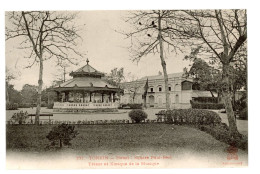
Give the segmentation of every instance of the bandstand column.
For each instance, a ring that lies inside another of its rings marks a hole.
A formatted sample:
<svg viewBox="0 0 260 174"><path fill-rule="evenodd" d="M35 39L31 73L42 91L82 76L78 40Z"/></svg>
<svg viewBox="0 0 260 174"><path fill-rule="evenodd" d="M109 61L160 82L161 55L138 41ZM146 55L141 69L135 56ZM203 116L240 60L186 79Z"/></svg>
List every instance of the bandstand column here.
<svg viewBox="0 0 260 174"><path fill-rule="evenodd" d="M104 100L104 94L102 92L102 98L101 99L103 104Z"/></svg>
<svg viewBox="0 0 260 174"><path fill-rule="evenodd" d="M65 93L65 102L68 102L69 98L69 92L67 90Z"/></svg>
<svg viewBox="0 0 260 174"><path fill-rule="evenodd" d="M73 101L75 104L76 100L76 93L77 92L73 91Z"/></svg>
<svg viewBox="0 0 260 174"><path fill-rule="evenodd" d="M111 101L113 104L114 96L113 98L113 93L111 93Z"/></svg>
<svg viewBox="0 0 260 174"><path fill-rule="evenodd" d="M91 97L92 93L91 92L89 93L90 99L89 101L92 102L92 95Z"/></svg>
<svg viewBox="0 0 260 174"><path fill-rule="evenodd" d="M83 99L83 103L85 103L85 91L83 91L82 94Z"/></svg>

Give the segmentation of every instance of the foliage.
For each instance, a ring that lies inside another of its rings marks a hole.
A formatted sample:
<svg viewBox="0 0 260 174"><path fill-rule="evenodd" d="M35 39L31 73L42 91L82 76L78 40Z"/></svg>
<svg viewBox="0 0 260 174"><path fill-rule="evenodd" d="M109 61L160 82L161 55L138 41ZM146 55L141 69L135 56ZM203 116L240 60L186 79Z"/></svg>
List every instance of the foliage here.
<svg viewBox="0 0 260 174"><path fill-rule="evenodd" d="M106 76L106 78L107 82L111 84L111 85L118 86L122 81L123 80L125 79L124 70L124 68L119 68L121 69L115 68L114 69L113 68L108 76Z"/></svg>
<svg viewBox="0 0 260 174"><path fill-rule="evenodd" d="M147 113L140 109L133 109L133 110L129 112L129 117L137 123L139 123L145 120L147 117L148 116Z"/></svg>
<svg viewBox="0 0 260 174"><path fill-rule="evenodd" d="M193 98L192 102L193 101L201 103L218 103L219 98L217 97L195 97L197 98Z"/></svg>
<svg viewBox="0 0 260 174"><path fill-rule="evenodd" d="M247 107L245 108L239 112L239 119L246 120L248 120L248 111Z"/></svg>
<svg viewBox="0 0 260 174"><path fill-rule="evenodd" d="M235 138L232 138L230 135L228 126L224 123L222 123L212 127L213 126L203 125L199 125L198 127L200 130L205 132L211 135L218 140L222 142L224 142L236 148L241 148L239 149L247 150L248 148L248 142L247 137L243 136Z"/></svg>
<svg viewBox="0 0 260 174"><path fill-rule="evenodd" d="M37 101L37 86L33 85L25 84L22 89L21 91L22 99L22 103L36 103Z"/></svg>
<svg viewBox="0 0 260 174"><path fill-rule="evenodd" d="M134 104L130 103L128 104L122 104L120 105L120 109L142 109L142 104Z"/></svg>
<svg viewBox="0 0 260 174"><path fill-rule="evenodd" d="M216 125L221 123L221 119L219 115L216 113L212 111L197 109L175 109L167 111L163 110L159 111L158 115L162 115L166 116L166 121L169 123L179 124L198 125Z"/></svg>
<svg viewBox="0 0 260 174"><path fill-rule="evenodd" d="M190 102L193 109L221 109L225 108L224 104L222 103L207 103L195 102L191 100Z"/></svg>
<svg viewBox="0 0 260 174"><path fill-rule="evenodd" d="M12 123L16 123L21 124L25 123L26 121L29 117L27 111L25 112L21 111L17 113L14 113L10 120Z"/></svg>
<svg viewBox="0 0 260 174"><path fill-rule="evenodd" d="M214 97L215 97L212 92L216 92L218 91L220 87L221 77L221 72L213 67L214 66L209 66L207 62L200 58L197 58L196 56L198 55L189 55L191 56L186 56L185 59L188 59L192 61L193 62L191 67L189 71L188 72L186 68L185 70L187 71L185 72L186 76L194 77L196 83L198 83L201 90L206 90L211 92L213 98ZM195 58L193 58L194 56L195 56Z"/></svg>
<svg viewBox="0 0 260 174"><path fill-rule="evenodd" d="M6 103L6 110L17 110L18 108L18 104L16 103Z"/></svg>
<svg viewBox="0 0 260 174"><path fill-rule="evenodd" d="M64 145L70 146L72 144L69 142L79 134L78 131L75 131L75 126L70 125L62 123L62 124L59 125L52 128L52 129L46 137L51 143L51 146L55 146L57 143L58 142L60 149Z"/></svg>
<svg viewBox="0 0 260 174"><path fill-rule="evenodd" d="M47 105L48 110L49 109L53 109L54 103L51 103Z"/></svg>

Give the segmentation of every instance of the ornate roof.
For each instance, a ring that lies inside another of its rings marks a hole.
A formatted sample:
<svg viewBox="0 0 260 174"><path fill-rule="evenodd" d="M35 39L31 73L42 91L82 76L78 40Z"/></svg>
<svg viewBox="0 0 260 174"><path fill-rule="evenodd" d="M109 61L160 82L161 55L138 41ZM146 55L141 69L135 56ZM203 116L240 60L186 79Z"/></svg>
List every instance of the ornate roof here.
<svg viewBox="0 0 260 174"><path fill-rule="evenodd" d="M60 87L64 87L68 88L69 86L69 88L77 86L75 87L96 87L103 88L101 87L114 88L118 88L116 87L111 85L103 79L90 77L76 77L78 78L74 78L63 83L58 86Z"/></svg>
<svg viewBox="0 0 260 174"><path fill-rule="evenodd" d="M89 65L89 61L87 58L87 64L84 66L75 71L70 73L71 76L73 76L73 78L54 87L53 90L58 91L76 90L95 91L116 91L120 90L119 88L110 84L103 78L102 78L104 75L105 74L99 71L98 71L91 66Z"/></svg>
<svg viewBox="0 0 260 174"><path fill-rule="evenodd" d="M104 73L101 72L97 70L91 66L89 65L89 61L88 58L86 62L88 63L86 65L73 72L73 70L70 74L70 76L73 76L73 78L78 77L89 77L100 78L104 76Z"/></svg>

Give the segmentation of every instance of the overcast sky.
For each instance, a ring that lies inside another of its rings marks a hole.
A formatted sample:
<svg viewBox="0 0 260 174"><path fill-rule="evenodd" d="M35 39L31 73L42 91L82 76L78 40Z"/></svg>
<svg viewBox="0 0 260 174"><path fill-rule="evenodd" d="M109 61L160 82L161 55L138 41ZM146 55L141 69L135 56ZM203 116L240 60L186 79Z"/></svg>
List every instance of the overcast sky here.
<svg viewBox="0 0 260 174"><path fill-rule="evenodd" d="M123 20L126 15L127 17L127 11L82 11L78 13L76 21L77 25L83 29L79 33L82 38L82 42L79 41L78 50L86 55L80 60L78 66L71 66L67 69L70 71L74 70L86 64L86 59L88 58L92 66L98 70L108 74L111 69L123 67L126 74L130 72L134 75L139 78L146 76L159 74L157 73L162 70L159 55L157 54L153 55L151 54L142 58L138 64L130 60L130 54L127 48L131 42L122 35L114 30L120 30L120 31L129 29L129 24ZM25 50L18 49L20 41L19 39L15 39L6 41L6 66L13 71L19 72L20 73L17 79L12 82L17 90L20 90L24 84L30 84L37 85L39 73L39 66L35 65L29 69L25 69L30 61L24 58L24 57L29 55L23 51ZM183 60L184 55L172 53L166 58L168 73L182 72L184 67L188 66L189 62ZM61 74L60 69L55 66L55 62L53 60L44 61L44 69L43 78L44 86L47 87L51 85L52 81L56 79Z"/></svg>

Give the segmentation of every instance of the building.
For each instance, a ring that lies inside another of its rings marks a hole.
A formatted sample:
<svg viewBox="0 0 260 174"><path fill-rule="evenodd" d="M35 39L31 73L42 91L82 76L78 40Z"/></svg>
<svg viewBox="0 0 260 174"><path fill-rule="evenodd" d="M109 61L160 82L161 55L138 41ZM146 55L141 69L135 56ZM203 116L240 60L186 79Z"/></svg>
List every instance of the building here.
<svg viewBox="0 0 260 174"><path fill-rule="evenodd" d="M120 93L120 89L110 84L106 81L104 77L104 73L100 72L89 65L89 60L87 60L87 64L74 72L69 73L73 78L48 90L56 93L56 98L52 101L49 100L49 103L54 101L54 107L53 105L54 112L84 112L100 110L105 111L113 111L117 109L119 104L119 99L118 94Z"/></svg>
<svg viewBox="0 0 260 174"><path fill-rule="evenodd" d="M135 81L122 83L121 86L124 90L124 94L120 98L120 103L125 104L131 103L142 104L145 102L143 96L145 89L144 87L148 78L148 92L146 98L146 106L154 108L166 108L165 84L163 75L160 74L155 76L147 76ZM197 97L211 97L210 91L202 91L198 90L198 84L194 83L192 78L185 78L182 73L174 73L168 75L168 82L169 86L168 87L170 95L170 107L174 109L175 108L191 108L190 99Z"/></svg>

